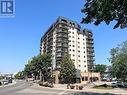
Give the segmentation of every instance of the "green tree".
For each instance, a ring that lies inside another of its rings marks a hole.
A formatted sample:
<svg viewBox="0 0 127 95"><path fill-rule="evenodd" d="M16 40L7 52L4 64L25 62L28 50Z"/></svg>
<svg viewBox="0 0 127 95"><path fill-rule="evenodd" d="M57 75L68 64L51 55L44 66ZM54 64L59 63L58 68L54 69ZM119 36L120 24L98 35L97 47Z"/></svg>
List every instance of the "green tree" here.
<svg viewBox="0 0 127 95"><path fill-rule="evenodd" d="M112 64L112 66L113 76L116 77L121 80L124 81L127 79L127 41L124 42L116 47L116 48L111 49L111 53L110 51L111 55L110 61Z"/></svg>
<svg viewBox="0 0 127 95"><path fill-rule="evenodd" d="M105 73L106 69L107 66L103 64L97 64L95 67L95 72L100 72L101 76L102 78L104 73Z"/></svg>
<svg viewBox="0 0 127 95"><path fill-rule="evenodd" d="M120 27L120 28L124 28L127 27L127 0L85 0L85 4L83 10L82 8L82 13L86 14L85 15L83 19L82 18L82 23L89 23L94 22L95 25L99 25L100 23L104 21L108 26L112 20L113 22L113 20L116 21L116 26L115 24L114 29Z"/></svg>
<svg viewBox="0 0 127 95"><path fill-rule="evenodd" d="M15 73L15 77L14 75L15 79L24 79L25 77L25 76L23 71L19 71L16 75Z"/></svg>
<svg viewBox="0 0 127 95"><path fill-rule="evenodd" d="M65 55L62 60L60 64L61 69L60 74L60 76L64 83L74 83L75 81L76 75L76 71L73 61L71 60L69 55Z"/></svg>
<svg viewBox="0 0 127 95"><path fill-rule="evenodd" d="M35 75L34 76L36 80L36 76L40 75L40 80L43 80L41 79L48 76L49 78L49 75L48 68L51 67L51 55L49 54L41 54L43 55L38 55L33 57L30 62L29 60L28 62L29 63L25 66L24 71L27 76Z"/></svg>
<svg viewBox="0 0 127 95"><path fill-rule="evenodd" d="M25 65L24 72L25 74L28 78L33 76L31 75L34 74L35 70L33 69L35 68L33 63L31 62L33 61L27 61L29 62Z"/></svg>

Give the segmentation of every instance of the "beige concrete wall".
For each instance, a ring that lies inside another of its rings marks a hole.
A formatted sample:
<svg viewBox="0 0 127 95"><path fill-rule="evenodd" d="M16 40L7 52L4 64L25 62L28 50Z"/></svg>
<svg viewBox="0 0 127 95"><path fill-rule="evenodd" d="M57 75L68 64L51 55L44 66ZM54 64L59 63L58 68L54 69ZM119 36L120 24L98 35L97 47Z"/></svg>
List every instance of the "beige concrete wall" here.
<svg viewBox="0 0 127 95"><path fill-rule="evenodd" d="M81 72L81 83L85 83L89 82L91 77L94 78L98 78L97 82L98 81L100 81L100 73L92 72ZM53 71L54 83L57 84L59 83L59 76L60 72L58 71ZM88 80L86 81L85 79L87 76ZM84 82L82 79L84 76Z"/></svg>

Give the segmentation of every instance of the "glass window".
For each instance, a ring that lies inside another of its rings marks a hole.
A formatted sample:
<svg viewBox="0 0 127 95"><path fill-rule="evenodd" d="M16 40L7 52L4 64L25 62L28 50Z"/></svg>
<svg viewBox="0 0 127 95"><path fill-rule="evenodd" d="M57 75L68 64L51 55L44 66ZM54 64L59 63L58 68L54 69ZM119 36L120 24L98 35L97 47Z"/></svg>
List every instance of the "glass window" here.
<svg viewBox="0 0 127 95"><path fill-rule="evenodd" d="M85 79L86 78L82 77L82 81L85 81Z"/></svg>

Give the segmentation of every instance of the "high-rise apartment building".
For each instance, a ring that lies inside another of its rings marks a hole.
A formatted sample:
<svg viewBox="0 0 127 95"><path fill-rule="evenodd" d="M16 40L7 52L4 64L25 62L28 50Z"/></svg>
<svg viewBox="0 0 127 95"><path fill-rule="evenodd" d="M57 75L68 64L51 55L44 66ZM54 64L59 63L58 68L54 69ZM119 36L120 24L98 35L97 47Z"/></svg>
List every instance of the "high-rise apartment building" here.
<svg viewBox="0 0 127 95"><path fill-rule="evenodd" d="M60 62L65 53L69 54L72 60L73 61L76 68L77 69L78 69L82 72L88 72L92 70L93 69L94 61L94 56L93 35L91 31L86 29L81 29L80 25L73 21L63 17L59 17L56 21L57 22L53 23L41 39L40 52L41 54L45 53L49 53L52 54L52 60L53 68L57 68L60 64Z"/></svg>

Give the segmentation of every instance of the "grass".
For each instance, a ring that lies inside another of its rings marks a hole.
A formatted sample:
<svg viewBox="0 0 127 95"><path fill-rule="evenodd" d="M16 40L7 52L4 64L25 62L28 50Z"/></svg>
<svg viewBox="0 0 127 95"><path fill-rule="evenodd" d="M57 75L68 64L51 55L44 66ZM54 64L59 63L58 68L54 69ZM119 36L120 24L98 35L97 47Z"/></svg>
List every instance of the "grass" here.
<svg viewBox="0 0 127 95"><path fill-rule="evenodd" d="M102 85L98 85L93 87L93 88L98 89L105 89L106 90L113 89L112 86L106 85L108 84L104 84Z"/></svg>

